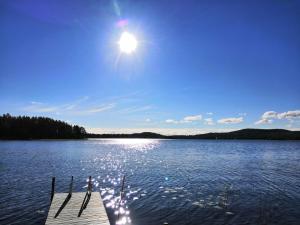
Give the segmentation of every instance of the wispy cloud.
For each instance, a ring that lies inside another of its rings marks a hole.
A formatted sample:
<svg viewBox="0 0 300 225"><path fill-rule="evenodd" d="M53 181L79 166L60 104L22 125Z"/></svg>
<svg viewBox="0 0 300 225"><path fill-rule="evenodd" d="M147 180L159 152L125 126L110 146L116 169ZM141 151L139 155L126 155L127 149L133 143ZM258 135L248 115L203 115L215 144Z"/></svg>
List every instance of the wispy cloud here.
<svg viewBox="0 0 300 225"><path fill-rule="evenodd" d="M115 104L111 103L109 104L100 106L100 107L91 108L86 110L80 111L79 112L79 113L84 114L92 114L101 112L106 111L115 107Z"/></svg>
<svg viewBox="0 0 300 225"><path fill-rule="evenodd" d="M152 119L148 118L144 121L147 122L148 122L148 123L152 121L150 120Z"/></svg>
<svg viewBox="0 0 300 225"><path fill-rule="evenodd" d="M63 108L66 110L72 110L78 106L82 103L88 100L90 98L87 96L85 96L77 100L72 103L67 104L62 107Z"/></svg>
<svg viewBox="0 0 300 225"><path fill-rule="evenodd" d="M233 117L229 118L224 118L217 121L218 123L223 124L235 124L243 122L243 117Z"/></svg>
<svg viewBox="0 0 300 225"><path fill-rule="evenodd" d="M154 107L151 105L146 105L144 106L135 106L127 108L120 110L121 113L133 113L137 112L146 111L151 109Z"/></svg>
<svg viewBox="0 0 300 225"><path fill-rule="evenodd" d="M205 118L204 120L204 124L209 125L214 125L215 124L212 118Z"/></svg>
<svg viewBox="0 0 300 225"><path fill-rule="evenodd" d="M106 111L115 107L115 103L109 103L103 104L96 106L82 105L82 103L86 101L90 98L86 96L70 103L60 104L62 105L53 105L45 103L37 102L33 101L28 105L21 108L21 112L22 111L33 113L52 113L58 114L79 115L83 115L99 113L105 111Z"/></svg>
<svg viewBox="0 0 300 225"><path fill-rule="evenodd" d="M20 109L23 111L35 113L41 113L50 112L54 112L58 110L59 108L55 106L50 106L46 104L44 104L40 102L34 102L34 101L30 103L30 105L23 107Z"/></svg>

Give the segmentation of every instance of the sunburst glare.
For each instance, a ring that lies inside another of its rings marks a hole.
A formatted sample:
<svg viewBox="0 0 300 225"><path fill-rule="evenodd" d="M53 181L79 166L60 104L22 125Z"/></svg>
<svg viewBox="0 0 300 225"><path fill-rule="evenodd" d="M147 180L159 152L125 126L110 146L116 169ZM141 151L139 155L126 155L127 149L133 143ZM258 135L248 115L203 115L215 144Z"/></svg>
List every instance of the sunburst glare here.
<svg viewBox="0 0 300 225"><path fill-rule="evenodd" d="M126 31L124 31L121 35L121 36L118 43L120 48L120 51L123 53L129 54L133 53L136 49L137 48L138 42L135 36L132 34Z"/></svg>

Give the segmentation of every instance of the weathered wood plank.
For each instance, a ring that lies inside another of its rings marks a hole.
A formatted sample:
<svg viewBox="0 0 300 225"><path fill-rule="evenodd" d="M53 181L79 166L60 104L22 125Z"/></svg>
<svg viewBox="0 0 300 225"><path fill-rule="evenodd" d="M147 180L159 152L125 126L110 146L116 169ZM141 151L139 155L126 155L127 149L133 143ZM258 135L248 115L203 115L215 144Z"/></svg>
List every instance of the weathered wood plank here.
<svg viewBox="0 0 300 225"><path fill-rule="evenodd" d="M61 206L68 194L69 193L55 193L52 201L46 222L46 225L56 225L60 224L62 225L66 224L79 225L84 224L91 225L89 224L98 225L110 225L102 200L100 196L99 192L92 192L90 200L86 208L82 213L80 217L78 217L78 213L80 209L81 205L86 193L84 192L76 192L71 194L72 196L68 203L58 216L59 217L55 218L54 217L60 206Z"/></svg>

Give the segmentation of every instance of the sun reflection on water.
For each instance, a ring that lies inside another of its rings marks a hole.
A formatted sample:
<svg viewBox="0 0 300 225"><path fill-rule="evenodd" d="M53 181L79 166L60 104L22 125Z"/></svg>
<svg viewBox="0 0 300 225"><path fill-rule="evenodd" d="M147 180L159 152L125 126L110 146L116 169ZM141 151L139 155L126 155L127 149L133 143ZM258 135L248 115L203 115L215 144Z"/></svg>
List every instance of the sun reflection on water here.
<svg viewBox="0 0 300 225"><path fill-rule="evenodd" d="M145 165L146 161L145 160L148 151L152 150L159 145L160 140L154 139L99 139L94 142L95 145L99 146L112 145L108 148L111 150L102 152L101 147L97 147L101 152L92 160L86 161L82 160L81 162L84 167L91 166L95 168L96 167L99 174L95 179L93 179L94 188L100 192L104 204L110 215L113 216L116 225L127 225L131 224L130 212L129 207L130 203L146 196L147 191L140 188L131 186L130 179L134 177L137 170ZM126 178L125 179L124 192L122 192L122 183L124 174ZM131 167L134 163L135 167ZM87 167L82 169L88 169Z"/></svg>
<svg viewBox="0 0 300 225"><path fill-rule="evenodd" d="M159 142L159 140L155 139L149 139L127 138L121 139L121 138L119 139L101 139L102 143L100 144L115 145L123 145L121 146L125 148L123 149L131 149L139 151L144 151L153 149Z"/></svg>
<svg viewBox="0 0 300 225"><path fill-rule="evenodd" d="M209 193L203 194L200 190L196 193L192 192L189 188L188 184L182 184L176 180L168 168L172 165L172 161L167 164L164 159L158 158L154 161L149 156L150 153L153 158L153 152L155 156L155 149L161 144L161 140L155 139L100 139L94 142L97 146L102 145L99 149L99 155L92 160L100 169L100 174L94 182L95 186L100 190L103 202L109 215L113 218L113 224L118 225L130 225L132 222L130 208L132 204L136 205L136 202L143 202L149 194L148 190L143 187L137 186L132 182L139 173L142 170L150 164L155 165L159 164L167 170L162 175L160 182L157 186L156 194L160 195L167 205L180 204L180 202L190 205L194 208L204 208L224 211L228 215L233 215L234 213L230 211L230 207L231 199L229 195L231 188L226 188L218 193ZM124 188L124 192L122 192L122 181L125 174L126 180ZM107 150L101 151L102 147ZM179 175L186 176L186 174L181 174ZM174 170L178 170L177 166ZM179 170L178 173L183 173ZM149 178L145 177L146 181ZM201 189L204 187L198 187Z"/></svg>

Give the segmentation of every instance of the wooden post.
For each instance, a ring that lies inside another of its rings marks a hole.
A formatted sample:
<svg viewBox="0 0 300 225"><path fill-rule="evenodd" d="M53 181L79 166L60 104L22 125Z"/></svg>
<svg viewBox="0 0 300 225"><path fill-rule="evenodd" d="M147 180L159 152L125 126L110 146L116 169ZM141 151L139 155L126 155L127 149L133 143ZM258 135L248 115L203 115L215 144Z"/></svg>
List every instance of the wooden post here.
<svg viewBox="0 0 300 225"><path fill-rule="evenodd" d="M88 187L88 191L90 191L91 193L92 189L92 179L90 175L89 177Z"/></svg>
<svg viewBox="0 0 300 225"><path fill-rule="evenodd" d="M83 201L80 209L78 215L78 217L80 217L83 211L87 206L87 205L89 202L91 197L92 189L92 180L90 175L89 177L87 191Z"/></svg>
<svg viewBox="0 0 300 225"><path fill-rule="evenodd" d="M73 181L73 177L72 175L70 184L69 188L69 192L65 200L62 204L60 208L58 210L54 217L55 218L57 218L60 213L67 204L71 198L72 197Z"/></svg>
<svg viewBox="0 0 300 225"><path fill-rule="evenodd" d="M73 186L73 176L71 176L71 180L69 188L69 195L72 196Z"/></svg>
<svg viewBox="0 0 300 225"><path fill-rule="evenodd" d="M52 182L51 195L51 204L54 196L55 188L55 177L52 177Z"/></svg>

